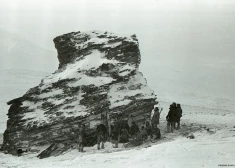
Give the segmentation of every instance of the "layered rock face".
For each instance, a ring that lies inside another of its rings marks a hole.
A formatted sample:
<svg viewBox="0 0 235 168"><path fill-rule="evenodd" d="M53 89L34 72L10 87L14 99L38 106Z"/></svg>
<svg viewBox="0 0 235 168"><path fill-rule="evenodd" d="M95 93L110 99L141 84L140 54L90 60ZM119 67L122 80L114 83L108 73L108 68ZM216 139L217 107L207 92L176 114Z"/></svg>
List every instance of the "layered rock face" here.
<svg viewBox="0 0 235 168"><path fill-rule="evenodd" d="M128 37L112 34L114 33L93 31L94 32L74 32L57 37L54 40L55 46L58 52L59 66L58 70L49 76L45 77L38 86L30 89L26 94L21 97L7 102L10 106L8 114L7 128L4 134L4 140L2 148L12 154L16 148L28 148L34 146L48 145L53 143L76 139L81 125L85 125L91 137L96 125L100 123L101 114L108 114L111 119L119 117L126 119L131 116L137 123L141 123L150 118L151 111L156 103L156 96L152 90L148 87L146 81L143 76L138 70L140 62L140 53L137 39L135 35Z"/></svg>

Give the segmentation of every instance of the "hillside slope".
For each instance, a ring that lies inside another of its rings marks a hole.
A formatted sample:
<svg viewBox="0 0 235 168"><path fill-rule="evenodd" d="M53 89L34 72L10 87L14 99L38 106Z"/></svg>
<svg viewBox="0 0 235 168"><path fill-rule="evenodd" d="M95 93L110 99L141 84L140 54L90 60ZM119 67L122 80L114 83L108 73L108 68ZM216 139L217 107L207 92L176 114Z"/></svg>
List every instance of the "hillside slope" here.
<svg viewBox="0 0 235 168"><path fill-rule="evenodd" d="M26 40L22 37L19 35L15 33L7 32L6 30L0 29L0 58L1 60L0 65L0 69L24 69L37 71L41 71L52 72L56 70L58 66L58 61L56 57L56 52L53 52L42 48L33 43Z"/></svg>

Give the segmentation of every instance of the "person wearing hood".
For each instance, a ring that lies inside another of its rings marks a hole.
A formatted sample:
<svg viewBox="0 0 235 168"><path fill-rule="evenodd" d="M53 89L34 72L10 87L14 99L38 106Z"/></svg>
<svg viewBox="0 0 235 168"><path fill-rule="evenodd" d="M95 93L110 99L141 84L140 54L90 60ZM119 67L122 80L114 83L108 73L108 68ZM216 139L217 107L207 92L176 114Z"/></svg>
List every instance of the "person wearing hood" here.
<svg viewBox="0 0 235 168"><path fill-rule="evenodd" d="M157 128L157 126L159 123L160 115L159 108L157 107L155 107L153 116L151 120L151 125L156 128Z"/></svg>
<svg viewBox="0 0 235 168"><path fill-rule="evenodd" d="M177 114L176 121L177 125L176 129L180 129L180 120L182 116L182 109L180 104L177 104Z"/></svg>
<svg viewBox="0 0 235 168"><path fill-rule="evenodd" d="M167 125L167 132L173 132L175 125L175 123L177 119L177 114L176 103L174 103L170 105L169 111L167 117L166 115Z"/></svg>

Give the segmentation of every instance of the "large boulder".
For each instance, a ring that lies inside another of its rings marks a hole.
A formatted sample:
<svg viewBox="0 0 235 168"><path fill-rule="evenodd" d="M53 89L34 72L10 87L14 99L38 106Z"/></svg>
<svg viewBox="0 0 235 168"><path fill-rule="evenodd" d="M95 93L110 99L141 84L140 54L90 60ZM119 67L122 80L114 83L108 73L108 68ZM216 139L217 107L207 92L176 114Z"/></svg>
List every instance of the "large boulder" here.
<svg viewBox="0 0 235 168"><path fill-rule="evenodd" d="M95 129L96 125L100 123L101 114L108 114L111 119L119 117L126 119L131 116L136 122L141 124L150 118L151 112L156 103L156 96L152 90L148 87L145 79L138 69L141 60L138 41L135 35L128 37L112 34L114 33L93 31L94 32L74 32L57 37L53 40L58 53L59 68L52 74L44 78L39 85L31 89L24 95L8 102L10 106L8 114L7 128L4 134L4 139L2 149L13 154L16 149L27 148L35 146L49 145L66 141L75 141L78 134L79 127L84 123L90 136L90 140L94 139L92 136Z"/></svg>

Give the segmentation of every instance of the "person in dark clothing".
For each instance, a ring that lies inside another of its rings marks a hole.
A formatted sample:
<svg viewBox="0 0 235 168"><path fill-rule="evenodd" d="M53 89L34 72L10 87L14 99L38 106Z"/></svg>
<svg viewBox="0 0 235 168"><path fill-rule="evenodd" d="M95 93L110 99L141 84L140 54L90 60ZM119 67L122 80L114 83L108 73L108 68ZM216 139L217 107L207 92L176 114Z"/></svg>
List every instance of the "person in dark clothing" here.
<svg viewBox="0 0 235 168"><path fill-rule="evenodd" d="M173 115L173 123L174 127L172 128L176 129L176 125L175 127L177 120L177 106L175 102L173 102L172 106L173 104L173 112L174 110Z"/></svg>
<svg viewBox="0 0 235 168"><path fill-rule="evenodd" d="M149 137L150 135L152 138L152 127L148 121L146 123L146 128L145 128Z"/></svg>
<svg viewBox="0 0 235 168"><path fill-rule="evenodd" d="M153 139L160 139L161 137L161 133L159 128L155 126L153 126Z"/></svg>
<svg viewBox="0 0 235 168"><path fill-rule="evenodd" d="M167 117L166 115L167 125L167 132L171 132L169 131L173 132L175 125L175 123L177 119L177 113L176 104L174 103L170 105L169 111Z"/></svg>
<svg viewBox="0 0 235 168"><path fill-rule="evenodd" d="M121 133L122 129L126 129L129 133L130 127L129 129L128 121L126 120L121 120L119 124L120 126L120 131Z"/></svg>
<svg viewBox="0 0 235 168"><path fill-rule="evenodd" d="M155 107L153 116L151 120L151 121L152 126L156 126L155 127L159 124L160 115L159 108L157 107Z"/></svg>
<svg viewBox="0 0 235 168"><path fill-rule="evenodd" d="M182 116L182 109L180 104L177 104L177 112L176 121L177 125L176 129L180 129L180 119Z"/></svg>
<svg viewBox="0 0 235 168"><path fill-rule="evenodd" d="M147 140L148 138L148 134L146 129L143 125L141 128L141 132L142 138L143 140Z"/></svg>
<svg viewBox="0 0 235 168"><path fill-rule="evenodd" d="M111 134L112 143L115 145L112 147L117 148L118 146L118 141L119 137L118 139L119 133L119 124L116 120L112 126L111 125L112 129Z"/></svg>
<svg viewBox="0 0 235 168"><path fill-rule="evenodd" d="M129 132L131 136L131 137L135 137L136 136L138 132L140 132L138 125L133 121L131 125L130 131Z"/></svg>
<svg viewBox="0 0 235 168"><path fill-rule="evenodd" d="M140 132L138 132L136 137L128 142L128 143L123 144L123 145L125 148L130 147L139 146L139 145L143 144L143 140L142 135Z"/></svg>
<svg viewBox="0 0 235 168"><path fill-rule="evenodd" d="M100 148L100 144L101 144L101 148L104 149L104 143L106 142L107 138L107 127L103 124L99 124L101 125L98 125L96 130L97 134L97 147L98 151Z"/></svg>
<svg viewBox="0 0 235 168"><path fill-rule="evenodd" d="M125 143L129 142L129 134L127 129L125 128L124 127L121 131L120 140L119 142L121 143Z"/></svg>
<svg viewBox="0 0 235 168"><path fill-rule="evenodd" d="M143 143L148 137L148 135L146 130L143 125L141 128L141 131L136 133L136 137L135 135L134 139L130 140L131 141L125 144L122 145L126 148L129 147L138 146L142 144L143 144Z"/></svg>
<svg viewBox="0 0 235 168"><path fill-rule="evenodd" d="M79 130L78 143L78 148L79 152L85 152L83 150L85 142L86 134L87 136L86 132L85 125L84 123L80 128Z"/></svg>

